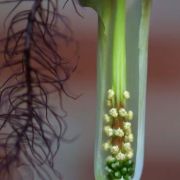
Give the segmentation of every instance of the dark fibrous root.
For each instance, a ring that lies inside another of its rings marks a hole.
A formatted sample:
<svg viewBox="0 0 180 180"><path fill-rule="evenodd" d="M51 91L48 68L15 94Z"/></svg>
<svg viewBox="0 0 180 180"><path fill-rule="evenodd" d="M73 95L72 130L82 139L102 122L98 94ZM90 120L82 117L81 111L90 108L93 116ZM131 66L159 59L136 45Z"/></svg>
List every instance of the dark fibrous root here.
<svg viewBox="0 0 180 180"><path fill-rule="evenodd" d="M76 69L76 65L70 65L70 60L61 55L60 43L76 43L72 37L72 33L67 23L67 19L57 11L58 4L58 0L9 0L5 1L0 1L0 5L9 3L15 6L10 12L6 20L11 18L8 28L6 38L1 38L1 45L4 44L1 54L2 57L0 69L1 76L6 73L3 77L3 81L0 86L0 179L6 180L21 179L37 179L50 180L61 179L61 173L54 168L54 159L59 149L61 140L63 140L67 125L63 118L66 114L62 105L62 95L64 94L71 97L66 91L63 84L68 80L72 72ZM59 113L49 104L51 92L56 92L60 101ZM28 1L29 9L17 11L18 7ZM25 177L22 175L21 169L27 173L32 174ZM58 30L57 24L61 24L62 29L66 32Z"/></svg>

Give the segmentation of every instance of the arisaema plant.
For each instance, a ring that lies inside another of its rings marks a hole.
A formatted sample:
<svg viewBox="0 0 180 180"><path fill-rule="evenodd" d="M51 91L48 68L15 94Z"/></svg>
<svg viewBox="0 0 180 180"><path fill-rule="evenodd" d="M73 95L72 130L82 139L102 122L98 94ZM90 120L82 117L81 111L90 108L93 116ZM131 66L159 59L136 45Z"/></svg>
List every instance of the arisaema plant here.
<svg viewBox="0 0 180 180"><path fill-rule="evenodd" d="M97 13L99 21L98 34L98 46L97 71L98 77L97 88L97 129L95 153L95 179L98 180L132 180L130 179L139 180L142 172L144 151L144 135L145 113L146 75L147 77L147 59L148 37L151 0L80 0L80 5L93 8Z"/></svg>
<svg viewBox="0 0 180 180"><path fill-rule="evenodd" d="M13 4L13 8L8 14L6 20L10 19L5 38L1 38L1 54L3 57L0 66L1 73L8 71L7 75L1 83L0 90L0 150L1 154L0 159L0 179L6 180L7 179L61 179L61 175L58 170L54 167L54 159L60 146L60 142L64 139L64 135L66 128L66 124L63 118L65 113L62 104L62 95L64 94L69 96L65 89L64 84L76 67L69 64L69 60L63 56L59 43L66 42L75 43L71 35L71 31L68 25L65 17L58 12L58 0L0 0L0 5L7 4ZM144 138L145 95L146 89L147 55L147 49L148 31L151 1L149 0L78 0L82 6L88 6L94 8L98 14L99 22L99 26L98 35L99 39L97 64L98 68L97 133L95 157L95 176L96 180L126 180L130 179L139 180L140 178L143 164ZM50 94L55 92L60 101L60 114L50 104ZM22 174L23 169L28 176L24 177ZM58 29L57 27L58 23L62 26ZM24 8L23 3L29 5ZM18 174L17 178L13 174Z"/></svg>

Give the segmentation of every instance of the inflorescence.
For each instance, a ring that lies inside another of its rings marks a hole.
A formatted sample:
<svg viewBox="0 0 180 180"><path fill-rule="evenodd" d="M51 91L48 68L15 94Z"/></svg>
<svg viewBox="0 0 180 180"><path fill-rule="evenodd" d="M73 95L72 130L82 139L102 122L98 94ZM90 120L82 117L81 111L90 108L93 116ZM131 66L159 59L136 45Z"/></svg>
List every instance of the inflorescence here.
<svg viewBox="0 0 180 180"><path fill-rule="evenodd" d="M133 152L132 145L133 139L134 139L132 131L132 125L131 121L133 120L133 111L129 110L130 111L127 111L122 103L117 104L115 101L116 97L114 90L110 89L109 88L107 95L107 105L108 109L109 109L107 114L104 114L104 119L105 123L104 128L104 132L106 136L107 141L103 144L103 149L107 152L107 156L106 161L105 170L107 173L107 179L112 180L131 180L134 172ZM124 91L123 96L124 99L127 100L130 98L130 94L128 91Z"/></svg>

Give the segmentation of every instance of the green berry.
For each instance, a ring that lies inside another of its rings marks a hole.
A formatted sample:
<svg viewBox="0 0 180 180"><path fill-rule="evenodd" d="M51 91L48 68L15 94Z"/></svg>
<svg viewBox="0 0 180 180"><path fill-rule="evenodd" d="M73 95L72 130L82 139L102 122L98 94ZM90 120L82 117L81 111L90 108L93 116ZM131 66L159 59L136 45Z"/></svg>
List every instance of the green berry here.
<svg viewBox="0 0 180 180"><path fill-rule="evenodd" d="M134 168L133 167L129 167L128 169L128 173L129 175L133 175L134 171Z"/></svg>
<svg viewBox="0 0 180 180"><path fill-rule="evenodd" d="M127 168L125 167L124 166L121 170L122 175L126 175L127 173Z"/></svg>
<svg viewBox="0 0 180 180"><path fill-rule="evenodd" d="M123 162L121 161L119 161L117 162L118 166L117 165L118 169L121 169L123 166Z"/></svg>
<svg viewBox="0 0 180 180"><path fill-rule="evenodd" d="M120 178L121 177L121 173L118 171L117 170L114 174L114 175L116 178Z"/></svg>
<svg viewBox="0 0 180 180"><path fill-rule="evenodd" d="M132 167L134 164L132 160L127 160L126 164L127 164L128 167Z"/></svg>
<svg viewBox="0 0 180 180"><path fill-rule="evenodd" d="M109 180L113 180L114 178L114 174L112 173L108 173L107 177L108 179Z"/></svg>
<svg viewBox="0 0 180 180"><path fill-rule="evenodd" d="M113 172L112 169L107 166L106 165L105 170L107 173L112 173Z"/></svg>
<svg viewBox="0 0 180 180"><path fill-rule="evenodd" d="M127 175L123 177L125 178L123 179L128 180L132 180L131 176Z"/></svg>

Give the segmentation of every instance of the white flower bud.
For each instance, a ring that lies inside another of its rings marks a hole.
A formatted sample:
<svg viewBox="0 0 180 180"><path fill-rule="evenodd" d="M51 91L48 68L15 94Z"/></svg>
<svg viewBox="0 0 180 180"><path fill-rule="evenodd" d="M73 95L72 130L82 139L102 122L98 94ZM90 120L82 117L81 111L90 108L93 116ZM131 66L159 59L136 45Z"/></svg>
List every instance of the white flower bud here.
<svg viewBox="0 0 180 180"><path fill-rule="evenodd" d="M129 122L124 122L123 125L124 129L127 130L131 129L131 123Z"/></svg>
<svg viewBox="0 0 180 180"><path fill-rule="evenodd" d="M126 117L127 116L127 112L124 108L120 108L119 111L119 115L122 117Z"/></svg>
<svg viewBox="0 0 180 180"><path fill-rule="evenodd" d="M126 129L125 130L125 134L127 135L132 134L132 129L130 128Z"/></svg>
<svg viewBox="0 0 180 180"><path fill-rule="evenodd" d="M125 142L133 142L134 138L133 134L131 133L125 136Z"/></svg>
<svg viewBox="0 0 180 180"><path fill-rule="evenodd" d="M128 135L129 142L133 142L134 138L133 134L132 133Z"/></svg>
<svg viewBox="0 0 180 180"><path fill-rule="evenodd" d="M108 91L108 99L110 99L114 98L115 94L114 90L110 89Z"/></svg>
<svg viewBox="0 0 180 180"><path fill-rule="evenodd" d="M114 135L116 136L123 137L124 135L124 131L120 128L116 129L114 129Z"/></svg>
<svg viewBox="0 0 180 180"><path fill-rule="evenodd" d="M111 145L111 143L109 142L107 142L103 144L103 148L106 152L107 151L110 149Z"/></svg>
<svg viewBox="0 0 180 180"><path fill-rule="evenodd" d="M132 150L131 145L129 142L127 142L123 144L123 149L127 152L131 151Z"/></svg>
<svg viewBox="0 0 180 180"><path fill-rule="evenodd" d="M125 99L129 99L130 97L130 93L128 91L124 91L123 95Z"/></svg>
<svg viewBox="0 0 180 180"><path fill-rule="evenodd" d="M124 160L126 157L124 153L120 152L116 155L116 159L119 160Z"/></svg>
<svg viewBox="0 0 180 180"><path fill-rule="evenodd" d="M126 156L128 159L132 159L134 155L133 152L134 151L129 151L126 155Z"/></svg>
<svg viewBox="0 0 180 180"><path fill-rule="evenodd" d="M104 114L104 119L106 123L110 123L112 119L111 118L108 114Z"/></svg>
<svg viewBox="0 0 180 180"><path fill-rule="evenodd" d="M116 108L112 108L109 110L109 114L113 117L115 118L118 117L118 113Z"/></svg>
<svg viewBox="0 0 180 180"><path fill-rule="evenodd" d="M106 161L112 163L110 162L115 162L115 158L114 157L110 155L110 157L109 155L106 159Z"/></svg>
<svg viewBox="0 0 180 180"><path fill-rule="evenodd" d="M105 134L109 137L113 136L113 129L109 126L105 126L104 129Z"/></svg>
<svg viewBox="0 0 180 180"><path fill-rule="evenodd" d="M111 153L113 154L117 154L119 152L119 148L118 145L115 145L111 147Z"/></svg>
<svg viewBox="0 0 180 180"><path fill-rule="evenodd" d="M107 106L110 107L112 106L112 101L111 100L107 100Z"/></svg>
<svg viewBox="0 0 180 180"><path fill-rule="evenodd" d="M129 120L132 120L133 118L133 114L134 116L133 111L128 111L126 118Z"/></svg>

